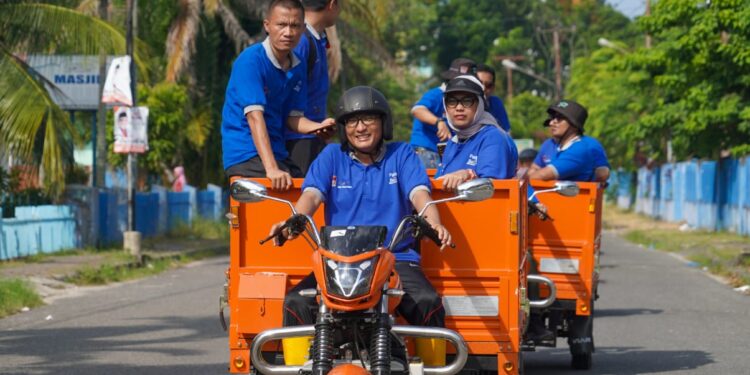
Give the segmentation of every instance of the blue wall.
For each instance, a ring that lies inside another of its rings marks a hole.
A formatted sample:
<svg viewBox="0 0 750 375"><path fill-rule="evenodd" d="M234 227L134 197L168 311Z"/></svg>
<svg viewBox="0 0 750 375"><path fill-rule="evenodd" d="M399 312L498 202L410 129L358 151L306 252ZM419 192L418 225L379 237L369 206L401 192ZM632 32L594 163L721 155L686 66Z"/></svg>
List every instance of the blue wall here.
<svg viewBox="0 0 750 375"><path fill-rule="evenodd" d="M16 208L16 217L11 219L0 219L0 260L7 260L42 253L49 253L84 246L80 243L78 232L76 216L79 212L70 206L41 206L25 207L21 206ZM198 191L194 189L181 193L165 192L162 188L150 193L137 193L135 197L135 227L145 238L161 235L181 222L189 225L197 214L211 220L219 220L225 209L224 198L225 194L219 187L210 186L208 191ZM127 199L124 189L110 189L98 193L98 214L94 219L98 224L99 232L96 241L101 245L122 243L123 233L127 228Z"/></svg>
<svg viewBox="0 0 750 375"><path fill-rule="evenodd" d="M677 222L685 222L692 227L710 230L729 230L745 235L750 235L750 167L749 156L741 159L723 159L719 161L702 161L696 160L667 164L652 169L642 168L637 172L637 183L634 206L636 211L655 218ZM626 180L631 174L619 170L610 178L609 196L614 195L619 205L629 193Z"/></svg>

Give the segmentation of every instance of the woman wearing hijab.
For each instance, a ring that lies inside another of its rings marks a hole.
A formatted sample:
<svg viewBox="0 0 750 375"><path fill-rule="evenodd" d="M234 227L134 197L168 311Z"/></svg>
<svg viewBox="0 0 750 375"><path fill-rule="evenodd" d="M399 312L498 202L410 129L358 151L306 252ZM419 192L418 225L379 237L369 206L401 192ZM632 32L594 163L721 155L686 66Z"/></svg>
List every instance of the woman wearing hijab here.
<svg viewBox="0 0 750 375"><path fill-rule="evenodd" d="M444 190L455 190L459 184L477 177L499 179L507 179L514 178L518 159L518 154L515 144L508 134L501 128L494 117L485 110L483 85L476 77L469 75L461 75L449 81L444 92L443 100L449 126L455 134L447 143L442 160L435 177L443 181Z"/></svg>

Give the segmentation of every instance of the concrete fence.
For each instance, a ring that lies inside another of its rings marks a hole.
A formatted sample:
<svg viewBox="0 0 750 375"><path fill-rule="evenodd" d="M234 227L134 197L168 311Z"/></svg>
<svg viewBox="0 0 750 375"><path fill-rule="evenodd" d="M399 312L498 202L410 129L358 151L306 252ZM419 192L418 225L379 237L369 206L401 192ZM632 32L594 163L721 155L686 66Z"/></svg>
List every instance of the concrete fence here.
<svg viewBox="0 0 750 375"><path fill-rule="evenodd" d="M616 172L610 180L609 193L615 196L619 207L633 208L638 212L657 219L675 222L686 222L690 227L711 230L726 230L750 236L750 164L747 157L739 159L723 159L719 161L705 161L693 160L684 162L665 164L655 168L640 168L635 175L635 191L632 184L634 174L621 171Z"/></svg>
<svg viewBox="0 0 750 375"><path fill-rule="evenodd" d="M83 186L69 186L65 196L66 205L16 207L15 218L0 219L0 260L8 260L43 253L49 253L88 246L112 245L122 242L123 233L127 228L127 192L123 189L111 189L101 190ZM162 235L181 223L190 225L197 216L219 221L225 210L226 194L220 187L211 184L205 191L199 191L189 185L184 192L175 193L158 186L147 193L136 193L135 198L135 229L147 238Z"/></svg>

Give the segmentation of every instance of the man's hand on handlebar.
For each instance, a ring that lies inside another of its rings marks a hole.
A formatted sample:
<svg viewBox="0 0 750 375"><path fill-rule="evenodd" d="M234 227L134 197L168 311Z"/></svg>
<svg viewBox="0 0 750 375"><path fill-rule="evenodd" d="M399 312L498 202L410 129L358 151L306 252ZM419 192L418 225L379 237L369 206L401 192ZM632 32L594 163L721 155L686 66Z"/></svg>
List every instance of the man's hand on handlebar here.
<svg viewBox="0 0 750 375"><path fill-rule="evenodd" d="M445 250L446 246L455 247L455 246L452 242L452 237L447 228L441 224L431 224L432 228L436 231L440 240L440 251Z"/></svg>

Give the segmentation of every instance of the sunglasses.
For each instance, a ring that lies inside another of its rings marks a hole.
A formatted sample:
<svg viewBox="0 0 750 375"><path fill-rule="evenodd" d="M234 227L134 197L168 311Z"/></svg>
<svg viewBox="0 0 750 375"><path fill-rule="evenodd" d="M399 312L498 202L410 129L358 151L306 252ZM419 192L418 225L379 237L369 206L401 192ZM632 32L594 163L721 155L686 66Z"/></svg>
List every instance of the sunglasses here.
<svg viewBox="0 0 750 375"><path fill-rule="evenodd" d="M471 107L477 102L477 98L475 96L453 97L452 96L445 99L445 103L446 107L451 108L456 108L459 103L465 108Z"/></svg>

